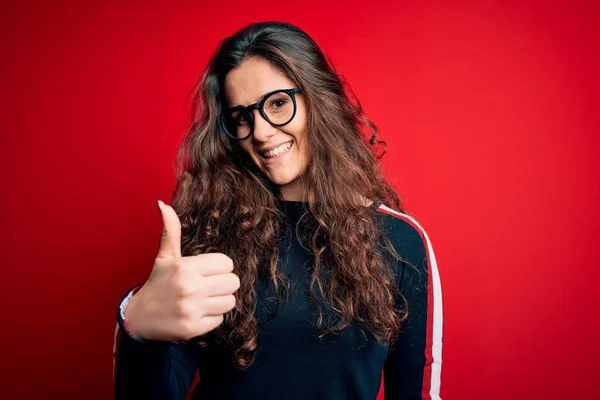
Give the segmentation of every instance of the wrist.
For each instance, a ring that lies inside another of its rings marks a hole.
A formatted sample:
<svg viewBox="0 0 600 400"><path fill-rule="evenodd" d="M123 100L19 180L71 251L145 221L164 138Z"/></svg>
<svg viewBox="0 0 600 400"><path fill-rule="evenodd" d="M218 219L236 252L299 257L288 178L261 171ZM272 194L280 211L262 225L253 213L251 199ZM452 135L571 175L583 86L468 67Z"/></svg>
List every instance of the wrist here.
<svg viewBox="0 0 600 400"><path fill-rule="evenodd" d="M142 343L147 342L147 341L136 336L132 331L130 327L129 321L127 318L127 311L134 296L137 292L141 289L142 285L136 285L128 291L119 304L117 316L118 322L120 327L127 337L128 337L134 341Z"/></svg>

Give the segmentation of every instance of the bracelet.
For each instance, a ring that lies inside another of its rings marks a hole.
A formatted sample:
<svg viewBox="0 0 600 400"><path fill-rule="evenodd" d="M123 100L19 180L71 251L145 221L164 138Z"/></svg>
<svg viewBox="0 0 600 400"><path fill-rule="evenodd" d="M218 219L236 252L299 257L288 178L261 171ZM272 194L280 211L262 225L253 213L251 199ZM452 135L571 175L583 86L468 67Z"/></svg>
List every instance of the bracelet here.
<svg viewBox="0 0 600 400"><path fill-rule="evenodd" d="M141 343L145 343L149 342L143 339L135 338L129 328L126 321L124 312L129 302L135 293L141 289L142 285L141 284L135 286L128 291L124 298L120 302L117 315L117 319L120 327L124 332L127 337L136 342Z"/></svg>

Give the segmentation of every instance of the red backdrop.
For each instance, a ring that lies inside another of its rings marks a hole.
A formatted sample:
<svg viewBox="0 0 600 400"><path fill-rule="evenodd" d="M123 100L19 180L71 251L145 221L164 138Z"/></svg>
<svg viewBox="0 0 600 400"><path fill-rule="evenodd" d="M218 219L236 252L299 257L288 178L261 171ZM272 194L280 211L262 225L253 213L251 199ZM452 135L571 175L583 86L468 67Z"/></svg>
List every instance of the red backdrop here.
<svg viewBox="0 0 600 400"><path fill-rule="evenodd" d="M438 258L444 298L444 340L441 390L444 399L541 399L590 398L594 392L599 353L597 316L600 218L598 84L599 59L598 8L593 1L392 2L388 3L252 2L232 0L177 5L111 2L22 3L3 6L0 16L2 151L1 239L2 363L0 398L111 398L112 342L117 302L128 286L146 279L156 254L161 223L155 200L167 200L174 185L173 158L187 121L186 97L220 39L250 21L281 19L300 25L321 44L350 83L390 147L382 166L404 198L407 208L428 231Z"/></svg>

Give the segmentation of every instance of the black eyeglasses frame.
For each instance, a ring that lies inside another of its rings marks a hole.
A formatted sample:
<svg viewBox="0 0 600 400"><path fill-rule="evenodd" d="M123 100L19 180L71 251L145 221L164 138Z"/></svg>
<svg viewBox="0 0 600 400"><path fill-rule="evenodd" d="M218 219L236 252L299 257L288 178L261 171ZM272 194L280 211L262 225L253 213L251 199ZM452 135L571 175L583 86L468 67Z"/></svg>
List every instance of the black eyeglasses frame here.
<svg viewBox="0 0 600 400"><path fill-rule="evenodd" d="M298 87L294 88L286 89L278 89L264 94L259 102L246 106L236 106L223 109L222 126L225 133L231 138L239 141L244 140L252 136L254 132L254 114L251 110L258 109L262 117L270 124L275 127L280 127L288 124L293 120L297 111L297 104L295 94L298 93L302 93L302 89ZM267 99L272 95L280 92L285 93L292 99L293 107L294 107L293 112L290 118L286 123L276 124L271 121L264 110L264 105ZM233 135L228 131L227 126L226 117L237 111L241 111L250 117L250 131L247 136L240 138L235 135Z"/></svg>

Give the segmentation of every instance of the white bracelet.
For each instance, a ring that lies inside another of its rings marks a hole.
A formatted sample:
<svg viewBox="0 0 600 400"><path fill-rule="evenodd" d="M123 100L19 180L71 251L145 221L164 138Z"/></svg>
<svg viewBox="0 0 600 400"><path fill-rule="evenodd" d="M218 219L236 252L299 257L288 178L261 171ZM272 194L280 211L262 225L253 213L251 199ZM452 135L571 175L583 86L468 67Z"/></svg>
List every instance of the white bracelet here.
<svg viewBox="0 0 600 400"><path fill-rule="evenodd" d="M123 300L119 306L121 318L124 320L125 320L125 313L124 315L125 309L126 309L129 302L133 296L134 292L134 290L131 290L128 294Z"/></svg>

